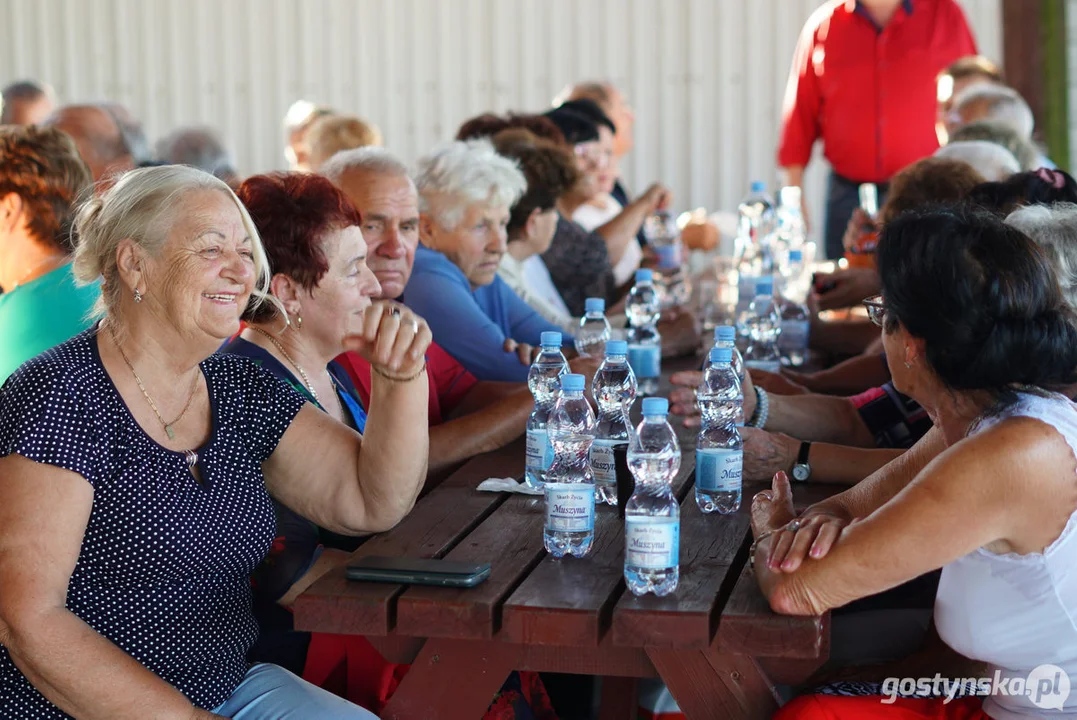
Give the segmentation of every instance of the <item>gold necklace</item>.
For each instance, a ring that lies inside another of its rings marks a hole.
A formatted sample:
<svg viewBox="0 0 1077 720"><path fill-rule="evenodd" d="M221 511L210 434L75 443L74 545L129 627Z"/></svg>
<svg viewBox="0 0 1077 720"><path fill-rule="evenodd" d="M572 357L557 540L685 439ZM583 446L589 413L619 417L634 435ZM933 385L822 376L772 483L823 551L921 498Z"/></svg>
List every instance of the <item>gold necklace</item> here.
<svg viewBox="0 0 1077 720"><path fill-rule="evenodd" d="M180 414L172 422L165 422L154 401L147 391L142 381L122 347L117 341L114 329L110 325L109 330L112 340L135 379L138 386L144 395L153 411L163 426L170 440L175 440L174 425L184 417L191 406L196 392L199 373L195 372L188 400ZM189 467L193 467L197 460L197 453L192 450L185 451Z"/></svg>
<svg viewBox="0 0 1077 720"><path fill-rule="evenodd" d="M295 361L278 340L262 328L251 326L251 328L265 336L280 352L284 357L299 373L304 384L311 395L316 402L321 406L321 401L308 376L302 367L298 365Z"/></svg>

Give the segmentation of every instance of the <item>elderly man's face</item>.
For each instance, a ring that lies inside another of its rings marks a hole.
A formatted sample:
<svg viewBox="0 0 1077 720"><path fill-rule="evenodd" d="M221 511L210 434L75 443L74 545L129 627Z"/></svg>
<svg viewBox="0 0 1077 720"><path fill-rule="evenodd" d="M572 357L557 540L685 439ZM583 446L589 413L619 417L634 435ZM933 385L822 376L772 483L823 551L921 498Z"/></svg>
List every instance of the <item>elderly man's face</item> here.
<svg viewBox="0 0 1077 720"><path fill-rule="evenodd" d="M419 216L417 195L413 184L407 176L396 176L359 170L348 170L339 181L340 188L360 213L363 221L362 232L368 249L367 264L377 277L381 287L380 299L395 299L402 295L410 276L419 239Z"/></svg>
<svg viewBox="0 0 1077 720"><path fill-rule="evenodd" d="M16 100L12 102L12 108L13 124L20 125L41 125L54 110L54 102L46 95L41 95L34 99Z"/></svg>
<svg viewBox="0 0 1077 720"><path fill-rule="evenodd" d="M427 246L442 253L464 273L473 289L492 283L507 245L507 226L510 216L510 208L484 203L474 203L469 205L456 227L451 230L442 226L434 216L424 215L422 221L423 241Z"/></svg>
<svg viewBox="0 0 1077 720"><path fill-rule="evenodd" d="M174 222L159 256L146 259L143 275L145 301L142 306L195 342L222 342L240 330L239 318L252 292L255 279L252 243L234 201L222 192L214 190L198 190L186 193L178 202L173 212Z"/></svg>

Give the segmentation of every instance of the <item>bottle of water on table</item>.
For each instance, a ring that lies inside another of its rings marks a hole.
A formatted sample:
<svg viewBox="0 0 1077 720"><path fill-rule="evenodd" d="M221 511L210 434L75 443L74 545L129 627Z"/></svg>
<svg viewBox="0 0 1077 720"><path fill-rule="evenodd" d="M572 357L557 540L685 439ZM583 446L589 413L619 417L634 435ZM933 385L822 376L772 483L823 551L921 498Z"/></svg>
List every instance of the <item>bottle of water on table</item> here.
<svg viewBox="0 0 1077 720"><path fill-rule="evenodd" d="M668 401L664 398L645 398L642 403L643 419L628 449L628 466L635 480L635 490L625 507L625 539L626 545L624 575L627 586L632 593L638 596L651 592L659 596L668 595L676 589L679 579L680 507L672 491L672 481L680 467L681 452L675 433L667 421Z"/></svg>
<svg viewBox="0 0 1077 720"><path fill-rule="evenodd" d="M540 353L532 365L528 375L528 385L536 403L526 425L526 460L525 483L532 488L541 488L543 481L543 473L549 468L553 458L553 452L547 436L547 421L559 394L560 378L568 372L568 364L561 351L562 335L558 332L543 332L540 337Z"/></svg>
<svg viewBox="0 0 1077 720"><path fill-rule="evenodd" d="M545 474L546 519L544 533L544 548L557 559L567 555L584 556L590 551L594 537L595 492L594 477L589 460L589 452L594 439L596 420L590 405L584 395L586 378L578 374L566 374L561 379L561 392L550 415L547 427L554 455L553 462Z"/></svg>
<svg viewBox="0 0 1077 720"><path fill-rule="evenodd" d="M728 347L715 347L710 352L711 362L696 392L701 414L701 423L696 446L696 480L695 495L698 506L705 513L717 512L725 514L737 511L741 505L743 453L742 441L736 423L738 415L743 418L743 397L741 388L731 364L732 354Z"/></svg>
<svg viewBox="0 0 1077 720"><path fill-rule="evenodd" d="M744 355L745 366L749 369L759 369L777 373L781 368L779 345L779 339L781 332L781 314L775 297L772 277L768 276L757 281L756 286L756 295L749 307L744 322L749 338L749 343Z"/></svg>
<svg viewBox="0 0 1077 720"><path fill-rule="evenodd" d="M736 377L739 387L743 387L746 370L742 356L736 346L736 329L732 326L720 326L715 329L715 343L714 348L728 348L731 353L731 367ZM745 423L743 407L743 396L738 404L734 423L739 427L743 427ZM712 364L713 352L708 351L702 369L704 376Z"/></svg>
<svg viewBox="0 0 1077 720"><path fill-rule="evenodd" d="M635 376L627 361L627 342L612 340L606 344L606 355L593 380L592 395L598 408L598 414L595 439L590 452L590 460L595 479L596 502L617 505L616 453L627 450L629 435L626 416L636 396L637 384Z"/></svg>
<svg viewBox="0 0 1077 720"><path fill-rule="evenodd" d="M647 268L636 271L635 282L626 303L626 313L630 326L627 331L628 353L628 360L637 379L639 392L644 395L656 393L661 372L661 337L657 329L657 324L660 314L659 300L653 283L653 272Z"/></svg>
<svg viewBox="0 0 1077 720"><path fill-rule="evenodd" d="M578 354L584 356L603 357L605 346L611 335L611 329L608 321L604 314L605 308L605 300L601 298L586 298L585 303L585 313L580 322L575 339L575 347Z"/></svg>
<svg viewBox="0 0 1077 720"><path fill-rule="evenodd" d="M656 282L660 303L663 309L682 305L688 300L689 290L684 271L684 254L680 231L670 213L660 209L644 221L643 231L648 243L655 253L658 263Z"/></svg>
<svg viewBox="0 0 1077 720"><path fill-rule="evenodd" d="M775 264L773 238L777 224L777 220L773 200L766 191L766 184L760 181L753 181L750 192L738 206L738 219L735 257L739 279L739 293L738 312L743 310L754 296L755 283L759 278L773 273Z"/></svg>
<svg viewBox="0 0 1077 720"><path fill-rule="evenodd" d="M806 304L808 288L810 281L804 268L802 250L791 250L789 254L789 265L787 269L781 300L781 332L779 340L779 348L783 365L798 366L803 364L807 356L809 343L810 321L810 314Z"/></svg>

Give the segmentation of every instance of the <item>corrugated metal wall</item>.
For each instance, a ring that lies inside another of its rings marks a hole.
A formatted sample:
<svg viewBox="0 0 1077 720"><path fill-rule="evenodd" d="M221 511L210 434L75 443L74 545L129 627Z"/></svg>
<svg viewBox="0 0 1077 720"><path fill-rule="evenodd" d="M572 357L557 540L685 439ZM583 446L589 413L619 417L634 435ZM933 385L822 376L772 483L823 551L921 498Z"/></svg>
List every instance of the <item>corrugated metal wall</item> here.
<svg viewBox="0 0 1077 720"><path fill-rule="evenodd" d="M388 145L408 161L452 135L461 121L484 110L542 110L566 83L587 78L609 78L626 91L637 112L636 147L622 170L631 187L660 178L674 189L678 207L732 208L753 177L774 180L773 158L785 82L799 29L820 0L0 0L0 83L27 76L51 82L65 101L116 99L133 108L153 138L183 124L210 124L220 129L234 149L240 170L249 173L283 166L281 118L292 101L301 97L361 115L380 125ZM963 0L983 54L1001 59L1000 0ZM817 162L807 181L812 206L818 206L824 172Z"/></svg>

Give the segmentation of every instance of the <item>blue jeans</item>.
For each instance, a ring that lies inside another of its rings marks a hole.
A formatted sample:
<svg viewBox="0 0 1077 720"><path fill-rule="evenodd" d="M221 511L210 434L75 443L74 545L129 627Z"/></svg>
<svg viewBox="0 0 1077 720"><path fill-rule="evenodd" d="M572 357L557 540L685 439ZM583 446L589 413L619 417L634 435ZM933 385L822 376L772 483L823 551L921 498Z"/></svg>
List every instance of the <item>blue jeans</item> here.
<svg viewBox="0 0 1077 720"><path fill-rule="evenodd" d="M253 665L229 699L212 711L219 715L237 720L303 720L316 717L320 720L377 720L377 716L363 708L313 685L279 666L268 664Z"/></svg>

